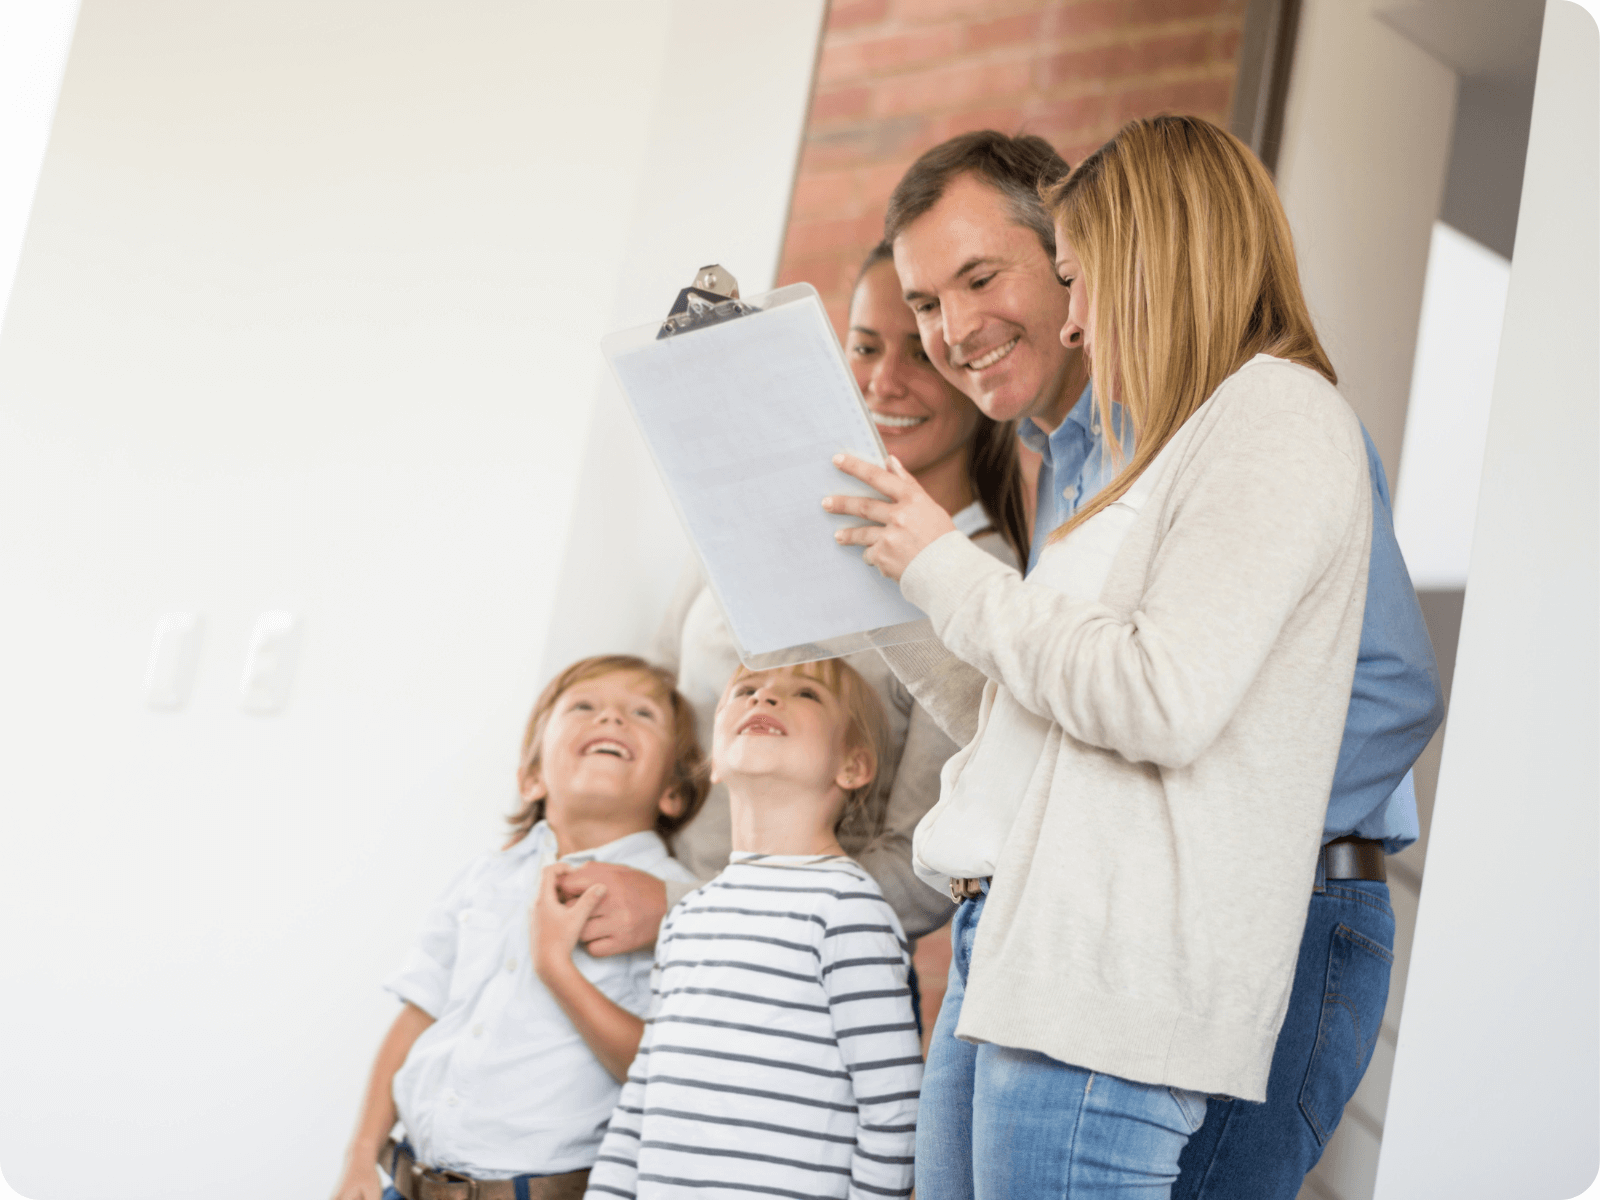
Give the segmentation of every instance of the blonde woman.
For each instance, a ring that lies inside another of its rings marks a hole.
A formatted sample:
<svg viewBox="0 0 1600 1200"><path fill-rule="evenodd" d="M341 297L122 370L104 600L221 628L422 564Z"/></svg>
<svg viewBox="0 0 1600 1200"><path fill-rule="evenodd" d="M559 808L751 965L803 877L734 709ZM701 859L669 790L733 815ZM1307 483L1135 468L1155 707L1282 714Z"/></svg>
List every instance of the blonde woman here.
<svg viewBox="0 0 1600 1200"><path fill-rule="evenodd" d="M964 897L953 936L958 960L931 1050L918 1137L917 1188L924 1200L1008 1195L1168 1196L1182 1148L1204 1119L1208 1093L1261 1101L1288 998L1354 673L1362 620L1372 519L1364 441L1305 310L1286 222L1267 173L1238 139L1197 118L1134 121L1050 191L1060 277L1072 294L1062 341L1086 349L1103 423L1117 402L1133 422L1134 450L1120 474L1050 540L1027 582L967 544L903 470L839 463L888 499L828 498L824 505L874 522L842 533L931 616L939 642L885 653L915 696L965 745L946 768L941 800L915 831L915 867Z"/></svg>

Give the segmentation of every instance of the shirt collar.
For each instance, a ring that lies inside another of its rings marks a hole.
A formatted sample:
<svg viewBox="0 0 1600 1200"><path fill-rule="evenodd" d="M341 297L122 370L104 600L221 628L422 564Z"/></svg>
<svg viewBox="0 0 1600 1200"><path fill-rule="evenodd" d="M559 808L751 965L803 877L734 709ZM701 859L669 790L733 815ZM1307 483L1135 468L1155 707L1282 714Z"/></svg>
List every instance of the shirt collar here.
<svg viewBox="0 0 1600 1200"><path fill-rule="evenodd" d="M559 857L559 861L578 864L594 861L617 863L638 862L667 856L666 846L655 830L644 830L618 838L601 846ZM555 836L546 821L540 820L527 836L506 851L510 854L526 856L545 853L547 849L551 859L555 861Z"/></svg>
<svg viewBox="0 0 1600 1200"><path fill-rule="evenodd" d="M1018 425L1018 436L1029 448L1047 458L1053 458L1052 452L1061 445L1064 437L1078 438L1086 434L1093 436L1095 420L1095 405L1091 383L1086 383L1077 401L1054 431L1048 434L1031 417L1022 419ZM1079 428L1070 428L1073 424Z"/></svg>

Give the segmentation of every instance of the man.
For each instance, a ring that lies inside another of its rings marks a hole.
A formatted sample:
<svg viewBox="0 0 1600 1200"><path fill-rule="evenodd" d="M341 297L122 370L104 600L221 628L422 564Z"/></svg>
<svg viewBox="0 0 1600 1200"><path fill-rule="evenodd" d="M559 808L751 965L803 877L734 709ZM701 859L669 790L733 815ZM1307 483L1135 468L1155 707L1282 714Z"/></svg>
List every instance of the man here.
<svg viewBox="0 0 1600 1200"><path fill-rule="evenodd" d="M1370 1061L1387 996L1394 931L1382 859L1416 840L1417 826L1410 767L1443 718L1432 648L1394 536L1385 476L1369 437L1366 442L1373 490L1374 531L1361 648L1289 1010L1277 1042L1265 1105L1215 1098L1182 1157L1173 1200L1293 1199ZM906 298L916 315L924 348L937 369L995 420L1018 419L1020 436L1042 454L1031 568L1048 536L1113 477L1117 457L1095 418L1083 355L1059 342L1069 299L1054 270L1054 230L1038 192L1069 169L1043 139L984 132L959 136L927 152L911 167L891 197L885 224Z"/></svg>

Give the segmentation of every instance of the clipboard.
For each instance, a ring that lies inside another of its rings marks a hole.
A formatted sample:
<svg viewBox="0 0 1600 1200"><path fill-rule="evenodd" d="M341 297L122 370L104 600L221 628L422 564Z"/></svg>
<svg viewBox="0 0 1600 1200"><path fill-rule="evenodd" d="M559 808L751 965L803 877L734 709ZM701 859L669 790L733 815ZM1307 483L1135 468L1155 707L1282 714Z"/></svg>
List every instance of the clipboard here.
<svg viewBox="0 0 1600 1200"><path fill-rule="evenodd" d="M664 321L610 334L601 345L679 516L744 665L756 670L833 657L934 636L926 616L902 596L898 585L861 560L862 549L834 542L833 530L861 522L823 511L820 500L831 493L876 496L876 492L834 468L830 459L841 451L884 465L888 457L815 288L804 282L741 300L735 280L719 267L707 267L683 290Z"/></svg>

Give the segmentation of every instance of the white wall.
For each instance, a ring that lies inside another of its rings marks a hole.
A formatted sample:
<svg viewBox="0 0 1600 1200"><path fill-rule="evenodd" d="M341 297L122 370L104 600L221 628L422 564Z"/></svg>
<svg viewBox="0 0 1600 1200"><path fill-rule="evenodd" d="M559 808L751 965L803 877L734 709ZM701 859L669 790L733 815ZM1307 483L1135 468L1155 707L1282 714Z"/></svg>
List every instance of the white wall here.
<svg viewBox="0 0 1600 1200"><path fill-rule="evenodd" d="M1420 590L1458 590L1466 587L1476 509L1510 270L1510 261L1443 222L1434 222L1399 472L1393 495L1396 534L1414 585Z"/></svg>
<svg viewBox="0 0 1600 1200"><path fill-rule="evenodd" d="M703 257L756 261L755 279L776 259L821 15L820 0L757 21L736 1L435 4L346 0L222 6L204 0L88 0L80 19L0 348L0 818L7 855L1 878L0 1166L12 1187L33 1198L318 1195L331 1187L369 1059L394 1007L377 987L446 877L494 837L508 802L518 733L566 586L559 578L604 378L596 341L612 325L652 317ZM238 682L255 615L280 607L301 614L307 631L287 711L263 718L239 711ZM178 609L205 616L198 675L187 707L168 714L143 708L142 675L159 616ZM673 158L670 145L720 155Z"/></svg>
<svg viewBox="0 0 1600 1200"><path fill-rule="evenodd" d="M1600 375L1595 338L1600 319L1600 44L1593 17L1566 0L1547 5L1518 228L1493 398L1448 728L1375 1195L1381 1200L1473 1200L1514 1196L1522 1200L1562 1200L1590 1186L1600 1165L1600 814L1595 732L1600 720Z"/></svg>
<svg viewBox="0 0 1600 1200"><path fill-rule="evenodd" d="M1307 0L1302 4L1277 173L1278 187L1294 234L1307 301L1319 333L1339 375L1340 390L1369 429L1393 483L1398 466L1431 231L1444 190L1456 93L1455 73L1371 14L1369 4L1355 0Z"/></svg>

